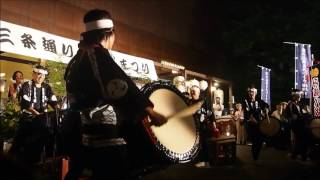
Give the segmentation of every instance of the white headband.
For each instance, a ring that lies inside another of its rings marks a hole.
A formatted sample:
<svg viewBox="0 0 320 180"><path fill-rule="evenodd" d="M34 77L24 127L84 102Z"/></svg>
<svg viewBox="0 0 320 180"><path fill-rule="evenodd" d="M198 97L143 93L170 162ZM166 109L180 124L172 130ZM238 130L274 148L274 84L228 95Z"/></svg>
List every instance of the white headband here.
<svg viewBox="0 0 320 180"><path fill-rule="evenodd" d="M257 93L257 89L255 88L248 88L248 91L252 91L256 93Z"/></svg>
<svg viewBox="0 0 320 180"><path fill-rule="evenodd" d="M304 93L301 91L294 91L296 92L291 92L291 95L302 95Z"/></svg>
<svg viewBox="0 0 320 180"><path fill-rule="evenodd" d="M110 19L100 19L102 20L93 21L85 23L85 26L86 32L93 30L100 29L109 28L113 28L114 26L113 21Z"/></svg>
<svg viewBox="0 0 320 180"><path fill-rule="evenodd" d="M49 74L47 73L49 72L43 69L33 68L33 72L40 73L45 75Z"/></svg>

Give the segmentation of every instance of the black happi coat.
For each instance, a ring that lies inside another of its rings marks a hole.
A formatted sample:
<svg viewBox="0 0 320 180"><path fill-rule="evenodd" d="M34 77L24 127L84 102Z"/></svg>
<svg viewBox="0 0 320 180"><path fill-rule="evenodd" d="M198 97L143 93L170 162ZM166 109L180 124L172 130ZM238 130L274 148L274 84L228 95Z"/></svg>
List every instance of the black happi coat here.
<svg viewBox="0 0 320 180"><path fill-rule="evenodd" d="M242 104L242 105L244 108L244 117L246 124L252 114L253 116L257 121L258 123L261 119L262 121L262 111L265 109L269 108L269 105L265 102L264 101L259 99L254 101L250 101L247 97Z"/></svg>
<svg viewBox="0 0 320 180"><path fill-rule="evenodd" d="M50 104L53 108L57 103L57 99L52 90L50 86L46 83L42 83L41 88L36 88L35 85L34 81L31 80L24 83L23 84L19 93L19 99L21 99L20 104L22 110L32 107L36 110L41 113L47 108L47 104Z"/></svg>
<svg viewBox="0 0 320 180"><path fill-rule="evenodd" d="M122 137L121 130L124 125L126 127L136 120L140 120L146 115L144 109L148 106L152 106L152 103L140 91L135 84L115 62L112 57L109 51L100 46L85 48L80 48L75 57L70 61L65 74L66 85L68 94L70 101L70 106L73 111L83 111L104 105L111 105L115 113L116 119L117 122L109 124L99 123L94 126L88 126L84 128L85 133L103 134L107 137L112 138Z"/></svg>

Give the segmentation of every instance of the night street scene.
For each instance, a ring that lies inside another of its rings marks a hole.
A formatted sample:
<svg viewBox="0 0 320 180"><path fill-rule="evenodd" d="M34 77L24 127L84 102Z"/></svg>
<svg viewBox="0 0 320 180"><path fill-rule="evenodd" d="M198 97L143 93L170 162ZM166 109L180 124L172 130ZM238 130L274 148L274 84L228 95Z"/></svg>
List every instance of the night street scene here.
<svg viewBox="0 0 320 180"><path fill-rule="evenodd" d="M214 0L0 0L0 179L31 180L187 180L195 179L284 180L312 180L320 178L320 40L320 1L314 0L252 1Z"/></svg>

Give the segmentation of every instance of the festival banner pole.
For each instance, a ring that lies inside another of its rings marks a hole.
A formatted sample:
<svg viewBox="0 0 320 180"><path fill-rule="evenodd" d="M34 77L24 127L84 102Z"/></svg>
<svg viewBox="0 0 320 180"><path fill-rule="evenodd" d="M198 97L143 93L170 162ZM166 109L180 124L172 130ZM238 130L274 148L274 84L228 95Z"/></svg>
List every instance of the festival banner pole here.
<svg viewBox="0 0 320 180"><path fill-rule="evenodd" d="M305 98L309 99L311 97L310 94L311 93L310 82L309 69L312 65L312 61L311 46L310 44L306 44L293 42L282 42L285 44L295 45L295 58L294 56L295 62L295 77L294 88L296 89L300 89L303 93Z"/></svg>
<svg viewBox="0 0 320 180"><path fill-rule="evenodd" d="M297 80L297 47L298 43L294 42L284 42L282 43L287 44L293 45L295 46L295 50L294 63L295 63L294 66L294 89L297 89L297 83L298 85Z"/></svg>

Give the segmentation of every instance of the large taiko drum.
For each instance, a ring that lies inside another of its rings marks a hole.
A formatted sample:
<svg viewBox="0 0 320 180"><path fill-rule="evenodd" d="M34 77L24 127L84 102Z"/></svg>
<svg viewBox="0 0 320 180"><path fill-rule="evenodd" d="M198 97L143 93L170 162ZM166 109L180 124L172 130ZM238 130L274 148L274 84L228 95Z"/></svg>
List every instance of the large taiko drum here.
<svg viewBox="0 0 320 180"><path fill-rule="evenodd" d="M280 121L277 119L273 117L269 117L269 122L266 118L260 121L259 124L259 128L261 133L266 136L271 137L277 135L280 131L281 127L280 125Z"/></svg>
<svg viewBox="0 0 320 180"><path fill-rule="evenodd" d="M180 163L185 163L194 159L199 151L199 132L197 122L192 114L193 113L183 116L173 116L182 111L188 107L187 102L183 94L171 84L166 82L157 81L152 83L147 84L142 88L142 92L148 97L154 105L154 110L162 114L166 117L170 117L167 123L159 127L153 126L148 123L150 120L146 118L142 124L142 133L133 135L135 136L133 140L129 141L129 151L135 151L135 154L132 154L140 166L163 164ZM137 152L137 146L138 148L140 152Z"/></svg>

